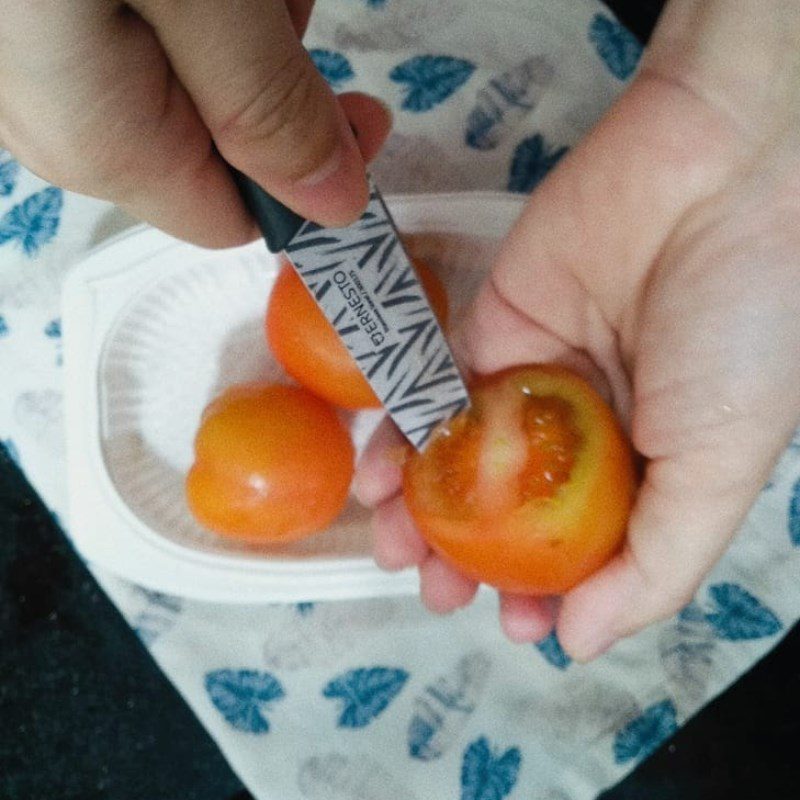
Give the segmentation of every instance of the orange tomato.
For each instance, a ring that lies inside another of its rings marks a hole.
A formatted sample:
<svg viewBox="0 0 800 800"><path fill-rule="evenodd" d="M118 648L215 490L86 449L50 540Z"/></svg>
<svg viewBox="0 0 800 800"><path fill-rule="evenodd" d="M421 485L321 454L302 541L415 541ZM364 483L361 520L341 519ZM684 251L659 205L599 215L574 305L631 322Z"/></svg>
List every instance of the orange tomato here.
<svg viewBox="0 0 800 800"><path fill-rule="evenodd" d="M525 594L556 594L565 592L604 564L621 547L636 488L632 450L611 409L588 383L570 371L556 366L537 365L511 369L479 382L471 393L472 407L437 429L423 452L411 455L404 468L404 497L415 523L432 548L469 576L509 592Z"/></svg>
<svg viewBox="0 0 800 800"><path fill-rule="evenodd" d="M330 405L301 388L275 384L246 384L230 388L206 408L195 441L195 461L186 480L186 494L190 510L201 525L222 535L257 542L284 542L321 531L329 525L345 505L354 468L354 449L347 431Z"/></svg>
<svg viewBox="0 0 800 800"><path fill-rule="evenodd" d="M272 290L267 311L265 328L270 349L289 375L319 396L340 407L353 410L380 407L380 402L361 373L355 361L319 308L292 266L287 264L282 269ZM414 260L418 275L440 321L444 325L447 320L447 299L443 285L430 268L421 261Z"/></svg>

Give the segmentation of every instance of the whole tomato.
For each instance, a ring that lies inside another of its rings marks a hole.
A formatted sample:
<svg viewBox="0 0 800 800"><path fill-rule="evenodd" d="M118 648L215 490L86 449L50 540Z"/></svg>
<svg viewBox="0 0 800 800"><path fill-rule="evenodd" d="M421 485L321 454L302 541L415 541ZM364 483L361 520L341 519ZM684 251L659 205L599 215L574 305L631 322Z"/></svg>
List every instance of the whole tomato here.
<svg viewBox="0 0 800 800"><path fill-rule="evenodd" d="M472 407L437 429L423 452L411 455L404 468L404 497L415 523L431 547L469 576L509 592L524 594L556 594L565 592L605 563L622 544L634 496L635 476L632 450L611 409L585 380L561 367L537 365L511 369L478 382L471 391Z"/></svg>
<svg viewBox="0 0 800 800"><path fill-rule="evenodd" d="M319 308L291 265L285 264L281 270L271 293L268 306L265 325L268 344L274 356L294 379L319 396L340 407L353 410L380 407L380 402L359 369L355 361ZM447 297L442 283L426 264L416 259L414 267L442 326L447 323Z"/></svg>
<svg viewBox="0 0 800 800"><path fill-rule="evenodd" d="M229 389L206 408L195 441L195 461L186 479L186 494L190 511L202 526L223 535L254 542L282 542L300 538L325 529L343 509L347 499L354 468L354 449L348 432L329 405L303 388L274 384L244 384Z"/></svg>

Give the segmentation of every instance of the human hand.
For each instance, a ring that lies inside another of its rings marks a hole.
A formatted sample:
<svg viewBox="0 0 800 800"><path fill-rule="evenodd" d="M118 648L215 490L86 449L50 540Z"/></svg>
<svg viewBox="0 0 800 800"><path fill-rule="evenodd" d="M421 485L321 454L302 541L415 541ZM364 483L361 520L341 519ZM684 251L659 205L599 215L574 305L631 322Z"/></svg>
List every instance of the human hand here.
<svg viewBox="0 0 800 800"><path fill-rule="evenodd" d="M300 44L314 0L185 0L176 3L157 0L41 0L23 3L0 0L0 143L37 174L61 187L113 201L135 216L180 237L208 246L233 246L253 239L257 233L221 158L213 150L212 139L225 159L302 215L326 225L346 224L356 218L368 202L364 162L374 155L388 132L389 116L381 104L363 95L341 95L338 102ZM355 140L348 119L359 133Z"/></svg>
<svg viewBox="0 0 800 800"><path fill-rule="evenodd" d="M706 3L704 19L693 18L695 3L672 3L638 79L597 127L538 188L504 244L490 276L453 341L467 368L485 374L519 363L558 361L581 371L612 399L646 465L624 548L615 559L561 599L501 596L500 621L511 640L530 641L544 637L555 623L562 647L577 660L589 660L618 640L680 610L725 549L800 420L800 321L796 288L800 279L800 88L795 84L800 46L800 13L782 3L783 16L753 6L749 28L725 3ZM362 501L377 508L374 519L376 559L385 568L419 567L422 599L434 611L447 612L471 601L477 585L429 550L414 527L399 494L400 469L391 455L398 433L384 425L362 460L355 486ZM736 66L715 62L705 37L722 46L721 60L736 57ZM772 49L749 51L740 31L761 45L769 32Z"/></svg>

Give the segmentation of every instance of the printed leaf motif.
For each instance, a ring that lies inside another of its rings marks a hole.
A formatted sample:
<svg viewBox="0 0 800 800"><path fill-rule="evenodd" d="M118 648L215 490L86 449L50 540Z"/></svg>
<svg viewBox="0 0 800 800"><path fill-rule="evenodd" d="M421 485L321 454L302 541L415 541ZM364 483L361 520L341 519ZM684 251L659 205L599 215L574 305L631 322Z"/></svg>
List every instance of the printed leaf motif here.
<svg viewBox="0 0 800 800"><path fill-rule="evenodd" d="M333 751L309 757L302 762L298 772L297 783L301 793L308 800L416 800L416 796L376 759L364 753L349 755Z"/></svg>
<svg viewBox="0 0 800 800"><path fill-rule="evenodd" d="M634 73L642 54L642 46L633 34L618 22L602 14L597 14L592 20L589 30L589 40L594 46L599 56L613 76L620 80L626 80Z"/></svg>
<svg viewBox="0 0 800 800"><path fill-rule="evenodd" d="M8 335L10 330L8 325L4 317L0 314L0 338Z"/></svg>
<svg viewBox="0 0 800 800"><path fill-rule="evenodd" d="M510 169L508 184L508 190L514 192L527 193L532 191L568 151L568 147L549 148L541 134L535 134L519 143L514 152Z"/></svg>
<svg viewBox="0 0 800 800"><path fill-rule="evenodd" d="M453 670L441 676L428 686L414 699L414 711L408 729L409 756L427 762L440 757L445 753L472 715L483 692L491 665L488 655L480 649L463 655Z"/></svg>
<svg viewBox="0 0 800 800"><path fill-rule="evenodd" d="M481 150L491 150L498 145L512 123L523 118L534 109L545 90L552 81L555 71L549 62L541 56L534 56L527 59L503 73L492 78L477 94L475 106L468 116L464 140L468 146Z"/></svg>
<svg viewBox="0 0 800 800"><path fill-rule="evenodd" d="M49 187L28 197L19 204L11 208L0 220L0 244L17 240L27 256L34 256L40 248L54 237L58 229L63 199L63 191L55 187Z"/></svg>
<svg viewBox="0 0 800 800"><path fill-rule="evenodd" d="M255 734L263 734L269 731L269 723L263 712L269 710L271 703L284 697L284 691L279 681L269 673L246 670L221 669L207 673L205 679L205 687L212 702L231 726L238 730Z"/></svg>
<svg viewBox="0 0 800 800"><path fill-rule="evenodd" d="M19 169L19 164L15 160L11 159L0 162L0 196L6 196L10 195L15 187Z"/></svg>
<svg viewBox="0 0 800 800"><path fill-rule="evenodd" d="M337 87L346 81L351 80L354 76L354 72L348 59L341 53L325 49L310 49L309 55L318 70L329 84L333 87Z"/></svg>
<svg viewBox="0 0 800 800"><path fill-rule="evenodd" d="M152 646L158 638L169 631L174 625L178 616L182 610L182 602L180 598L167 594L138 587L133 588L138 600L143 601L144 607L132 618L132 625L136 634L147 648Z"/></svg>
<svg viewBox="0 0 800 800"><path fill-rule="evenodd" d="M357 668L333 679L323 689L323 696L333 699L337 698L342 700L342 709L337 725L346 728L360 728L365 726L383 712L401 690L408 678L406 670L381 667L372 668Z"/></svg>
<svg viewBox="0 0 800 800"><path fill-rule="evenodd" d="M448 98L468 80L474 71L475 65L469 61L448 56L422 55L411 58L392 69L389 76L392 81L405 85L407 93L402 103L402 108L414 112L428 111Z"/></svg>
<svg viewBox="0 0 800 800"><path fill-rule="evenodd" d="M788 513L788 532L791 543L796 547L800 547L800 478L795 483L792 489Z"/></svg>
<svg viewBox="0 0 800 800"><path fill-rule="evenodd" d="M316 604L312 602L300 602L295 604L295 608L298 614L302 616L306 616L312 613Z"/></svg>
<svg viewBox="0 0 800 800"><path fill-rule="evenodd" d="M664 672L668 682L675 706L683 716L688 716L694 712L706 697L706 691L713 668L713 656L717 645L712 627L699 607L690 606L693 610L687 614L682 613L670 624L664 627L659 638L659 651ZM699 616L695 616L695 609Z"/></svg>
<svg viewBox="0 0 800 800"><path fill-rule="evenodd" d="M720 583L709 587L709 594L718 610L707 614L706 618L713 627L718 637L729 641L750 640L772 636L782 629L782 623L770 609L760 603L758 599L735 583Z"/></svg>
<svg viewBox="0 0 800 800"><path fill-rule="evenodd" d="M547 637L534 645L549 663L561 671L565 670L572 662L571 658L566 654L560 644L560 643L554 630Z"/></svg>
<svg viewBox="0 0 800 800"><path fill-rule="evenodd" d="M632 760L645 758L651 754L667 739L677 731L676 710L671 700L664 700L645 709L640 715L620 729L616 734L613 747L616 764L623 764Z"/></svg>
<svg viewBox="0 0 800 800"><path fill-rule="evenodd" d="M61 321L60 319L54 319L44 328L44 334L49 338L60 339L62 334Z"/></svg>
<svg viewBox="0 0 800 800"><path fill-rule="evenodd" d="M509 794L516 783L521 763L521 755L519 749L515 747L507 749L501 756L493 752L486 737L481 737L467 747L464 754L461 773L461 800L501 800Z"/></svg>

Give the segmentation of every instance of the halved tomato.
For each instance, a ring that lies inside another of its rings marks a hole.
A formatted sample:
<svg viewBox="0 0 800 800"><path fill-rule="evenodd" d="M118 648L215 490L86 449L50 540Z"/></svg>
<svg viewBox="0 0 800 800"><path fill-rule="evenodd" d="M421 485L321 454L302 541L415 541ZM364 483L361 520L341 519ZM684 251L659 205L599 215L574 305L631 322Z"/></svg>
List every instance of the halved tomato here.
<svg viewBox="0 0 800 800"><path fill-rule="evenodd" d="M380 407L380 403L355 361L319 308L292 266L287 264L281 270L271 293L266 318L266 333L268 344L274 356L295 380L319 396L340 407L353 410ZM415 260L415 269L441 324L447 325L447 297L441 281L423 261Z"/></svg>
<svg viewBox="0 0 800 800"><path fill-rule="evenodd" d="M467 575L509 592L525 594L556 594L565 592L600 567L618 550L624 538L635 491L635 474L632 450L612 410L585 380L562 367L535 365L512 369L479 381L471 391L472 407L437 429L423 452L411 455L404 468L404 497L414 521L432 548Z"/></svg>

